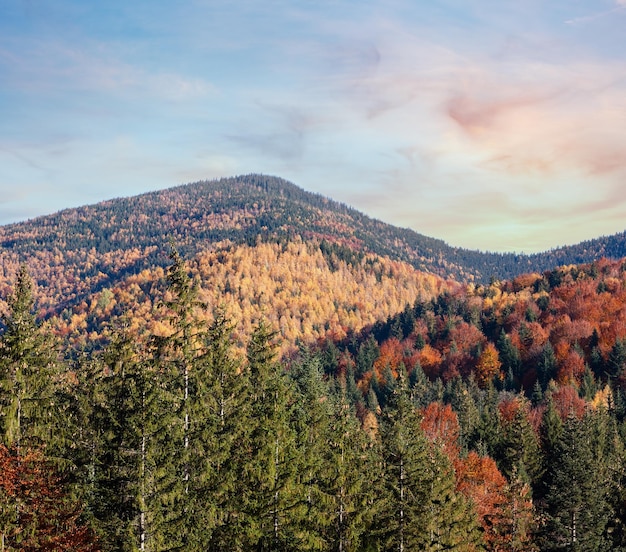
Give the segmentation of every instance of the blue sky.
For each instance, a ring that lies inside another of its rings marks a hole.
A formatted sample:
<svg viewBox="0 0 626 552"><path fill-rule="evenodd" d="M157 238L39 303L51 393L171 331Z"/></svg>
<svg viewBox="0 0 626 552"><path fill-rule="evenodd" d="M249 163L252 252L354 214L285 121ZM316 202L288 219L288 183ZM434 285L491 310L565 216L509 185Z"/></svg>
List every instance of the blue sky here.
<svg viewBox="0 0 626 552"><path fill-rule="evenodd" d="M166 1L2 0L0 8L0 225L67 208L200 180L255 172L281 176L304 188L342 201L385 221L443 239L452 245L488 250L533 252L625 230L626 222L626 0L472 0L358 0L194 0Z"/></svg>

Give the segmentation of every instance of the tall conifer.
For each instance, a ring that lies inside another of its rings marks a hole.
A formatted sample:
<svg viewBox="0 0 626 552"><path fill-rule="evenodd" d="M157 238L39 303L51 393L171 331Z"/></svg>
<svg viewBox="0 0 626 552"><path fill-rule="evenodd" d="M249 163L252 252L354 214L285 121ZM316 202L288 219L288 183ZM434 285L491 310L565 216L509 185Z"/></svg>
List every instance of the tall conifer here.
<svg viewBox="0 0 626 552"><path fill-rule="evenodd" d="M421 418L416 408L410 399L406 377L402 374L399 381L382 412L380 430L383 473L382 499L384 503L379 505L376 523L378 536L384 550L404 552L418 549L428 529L428 508L433 477L430 464L428 442L420 426Z"/></svg>
<svg viewBox="0 0 626 552"><path fill-rule="evenodd" d="M599 435L591 414L587 414L581 421L572 415L565 422L562 434L557 444L554 461L551 465L548 491L546 496L547 512L547 523L543 531L542 550L610 550L611 546L604 534L610 515L605 463L607 459L601 447L597 446Z"/></svg>
<svg viewBox="0 0 626 552"><path fill-rule="evenodd" d="M275 332L262 320L252 333L247 349L247 356L251 390L250 433L240 453L245 455L245 470L242 476L242 499L247 518L246 537L248 541L247 550L279 552L298 549L303 538L301 524L304 507L301 490L296 487L299 462L295 431L290 423L293 406L293 393L280 366L276 361Z"/></svg>
<svg viewBox="0 0 626 552"><path fill-rule="evenodd" d="M0 338L0 426L2 442L9 447L15 446L17 452L22 446L37 447L45 444L51 449L57 444L59 419L54 415L57 410L55 403L55 386L58 382L56 349L51 336L44 331L36 321L34 309L33 283L26 267L22 265L19 270L13 292L8 299L9 313L1 319L5 329ZM48 454L56 454L52 449Z"/></svg>

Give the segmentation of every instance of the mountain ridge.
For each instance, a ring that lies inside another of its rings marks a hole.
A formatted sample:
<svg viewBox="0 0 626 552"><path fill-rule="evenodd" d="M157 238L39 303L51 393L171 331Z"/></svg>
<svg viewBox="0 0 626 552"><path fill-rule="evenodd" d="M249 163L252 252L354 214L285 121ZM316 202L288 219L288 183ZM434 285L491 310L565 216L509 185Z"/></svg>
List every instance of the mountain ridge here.
<svg viewBox="0 0 626 552"><path fill-rule="evenodd" d="M354 208L318 194L306 191L292 183L277 177L253 174L242 176L192 183L124 198L116 198L0 227L0 245L3 250L17 251L20 257L41 253L46 247L60 249L92 249L101 256L114 250L151 249L140 256L150 263L165 263L163 256L158 254L167 240L173 239L184 255L193 256L210 243L227 239L237 243L252 243L258 239L288 239L298 234L304 239L328 240L354 249L368 251L412 264L417 269L466 282L473 281L485 283L491 279L508 279L527 272L542 272L564 264L582 264L602 257L619 258L626 256L626 232L601 237L539 253L501 253L466 249L453 246L440 239L423 235L411 229L400 228L370 217ZM134 269L139 270L148 265L139 263Z"/></svg>

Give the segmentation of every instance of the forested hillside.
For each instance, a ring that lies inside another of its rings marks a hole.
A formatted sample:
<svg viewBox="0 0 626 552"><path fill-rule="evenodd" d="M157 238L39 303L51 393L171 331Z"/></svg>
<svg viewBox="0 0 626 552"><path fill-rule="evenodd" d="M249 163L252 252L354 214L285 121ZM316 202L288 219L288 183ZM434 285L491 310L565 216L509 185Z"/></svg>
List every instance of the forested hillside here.
<svg viewBox="0 0 626 552"><path fill-rule="evenodd" d="M259 175L251 175L212 181L200 182L129 198L115 199L94 205L68 210L22 223L0 227L0 292L6 293L10 281L20 264L26 263L39 286L38 307L47 315L57 314L80 303L97 292L120 284L128 277L167 266L167 246L172 239L186 259L191 259L215 248L216 243L253 246L259 243L288 243L297 238L306 243L326 243L353 251L357 255L371 254L397 261L403 261L422 271L463 282L488 283L492 278L503 279L530 272L542 272L564 264L580 264L604 257L619 258L626 256L626 236L621 234L535 255L495 254L454 248L441 241L376 221L353 209L316 194L309 193L282 179Z"/></svg>
<svg viewBox="0 0 626 552"><path fill-rule="evenodd" d="M199 316L210 323L214 307L223 307L235 323L234 336L243 342L259 318L264 317L280 332L282 353L297 348L297 342L310 343L322 338L340 339L386 318L419 299L427 300L459 285L416 270L408 264L358 252L326 242L306 244L295 237L291 242L282 244L261 242L255 245L214 244L212 249L199 254L190 265L194 278L198 279L200 300L208 306ZM168 333L167 322L159 312L159 305L168 299L165 283L165 270L157 267L126 278L120 284L100 290L71 308L66 308L48 321L56 333L75 348L90 349L101 347L110 339L114 327L123 323L136 333Z"/></svg>
<svg viewBox="0 0 626 552"><path fill-rule="evenodd" d="M148 310L118 314L101 349L68 355L48 324L41 326L33 316L35 290L25 267L13 278L0 335L0 494L0 535L7 550L315 550L326 551L459 550L626 550L626 464L626 262L602 260L480 285L444 284L441 280L411 281L404 268L367 255L339 258L340 250L327 245L316 247L296 242L287 245L269 244L219 249L187 265L174 248L163 276L163 291L151 286L142 293L157 292ZM257 256L259 266L291 265L291 280L282 269L274 274L276 300L307 285L297 270L321 271L328 286L345 286L346 295L357 293L345 270L351 265L383 289L385 277L404 279L407 293L418 296L385 320L354 330L328 332L309 343L302 334L296 351L279 343L290 323L286 311L269 321L263 300L249 327L238 325L225 305L239 303L245 312L250 283L260 277L246 257ZM237 274L217 289L206 284L223 272Z"/></svg>

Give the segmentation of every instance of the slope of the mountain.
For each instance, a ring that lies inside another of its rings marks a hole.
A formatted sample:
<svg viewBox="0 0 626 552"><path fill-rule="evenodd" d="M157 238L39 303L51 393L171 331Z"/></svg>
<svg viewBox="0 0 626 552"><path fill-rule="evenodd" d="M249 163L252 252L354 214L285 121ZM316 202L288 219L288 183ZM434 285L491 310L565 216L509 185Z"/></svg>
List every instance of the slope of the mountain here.
<svg viewBox="0 0 626 552"><path fill-rule="evenodd" d="M44 292L39 305L44 309L59 309L76 303L93 292L115 285L127 276L155 266L167 265L168 240L173 240L183 255L189 259L225 240L235 244L252 244L269 241L287 243L298 235L303 241L324 244L326 253L333 250L341 257L368 252L409 263L417 269L461 281L485 282L492 278L503 279L530 272L541 272L562 264L589 262L603 256L618 258L626 255L626 234L621 234L535 255L497 254L454 248L439 240L377 221L349 207L316 194L309 193L279 178L259 174L196 183L64 211L22 223L0 227L0 294L7 289L7 283L20 263L26 262Z"/></svg>
<svg viewBox="0 0 626 552"><path fill-rule="evenodd" d="M419 374L413 374L413 382L420 376L449 383L460 376L466 380L471 378L482 388L493 382L501 389L514 392L525 391L527 396L557 390L557 386L570 387L578 401L605 400L607 395L594 396L607 382L620 394L614 399L620 402L621 416L626 413L626 262L602 260L590 264L563 266L542 274L527 274L506 282L495 282L489 285L460 287L452 292L446 290L434 300L417 303L385 321L380 321L349 340L324 344L325 372L340 373L340 363L353 366L361 394L357 399L364 402L372 386L382 404L394 381L385 389L385 371L390 370L395 376L402 363L410 376L417 367Z"/></svg>
<svg viewBox="0 0 626 552"><path fill-rule="evenodd" d="M417 270L408 264L368 254L343 259L323 247L296 238L287 244L268 243L234 245L228 242L218 243L213 249L201 252L188 266L199 284L199 299L204 307L197 309L197 318L211 322L215 308L223 309L234 324L235 336L242 344L260 318L265 319L280 335L281 352L288 353L299 343L310 343L320 340L341 340L391 316L417 301L429 301L444 292L460 288L459 284ZM165 335L169 333L169 312L163 308L170 298L165 286L166 272L162 267L155 267L127 277L115 286L105 288L51 317L49 321L56 333L75 348L92 350L107 342L112 330L122 324L136 336Z"/></svg>

